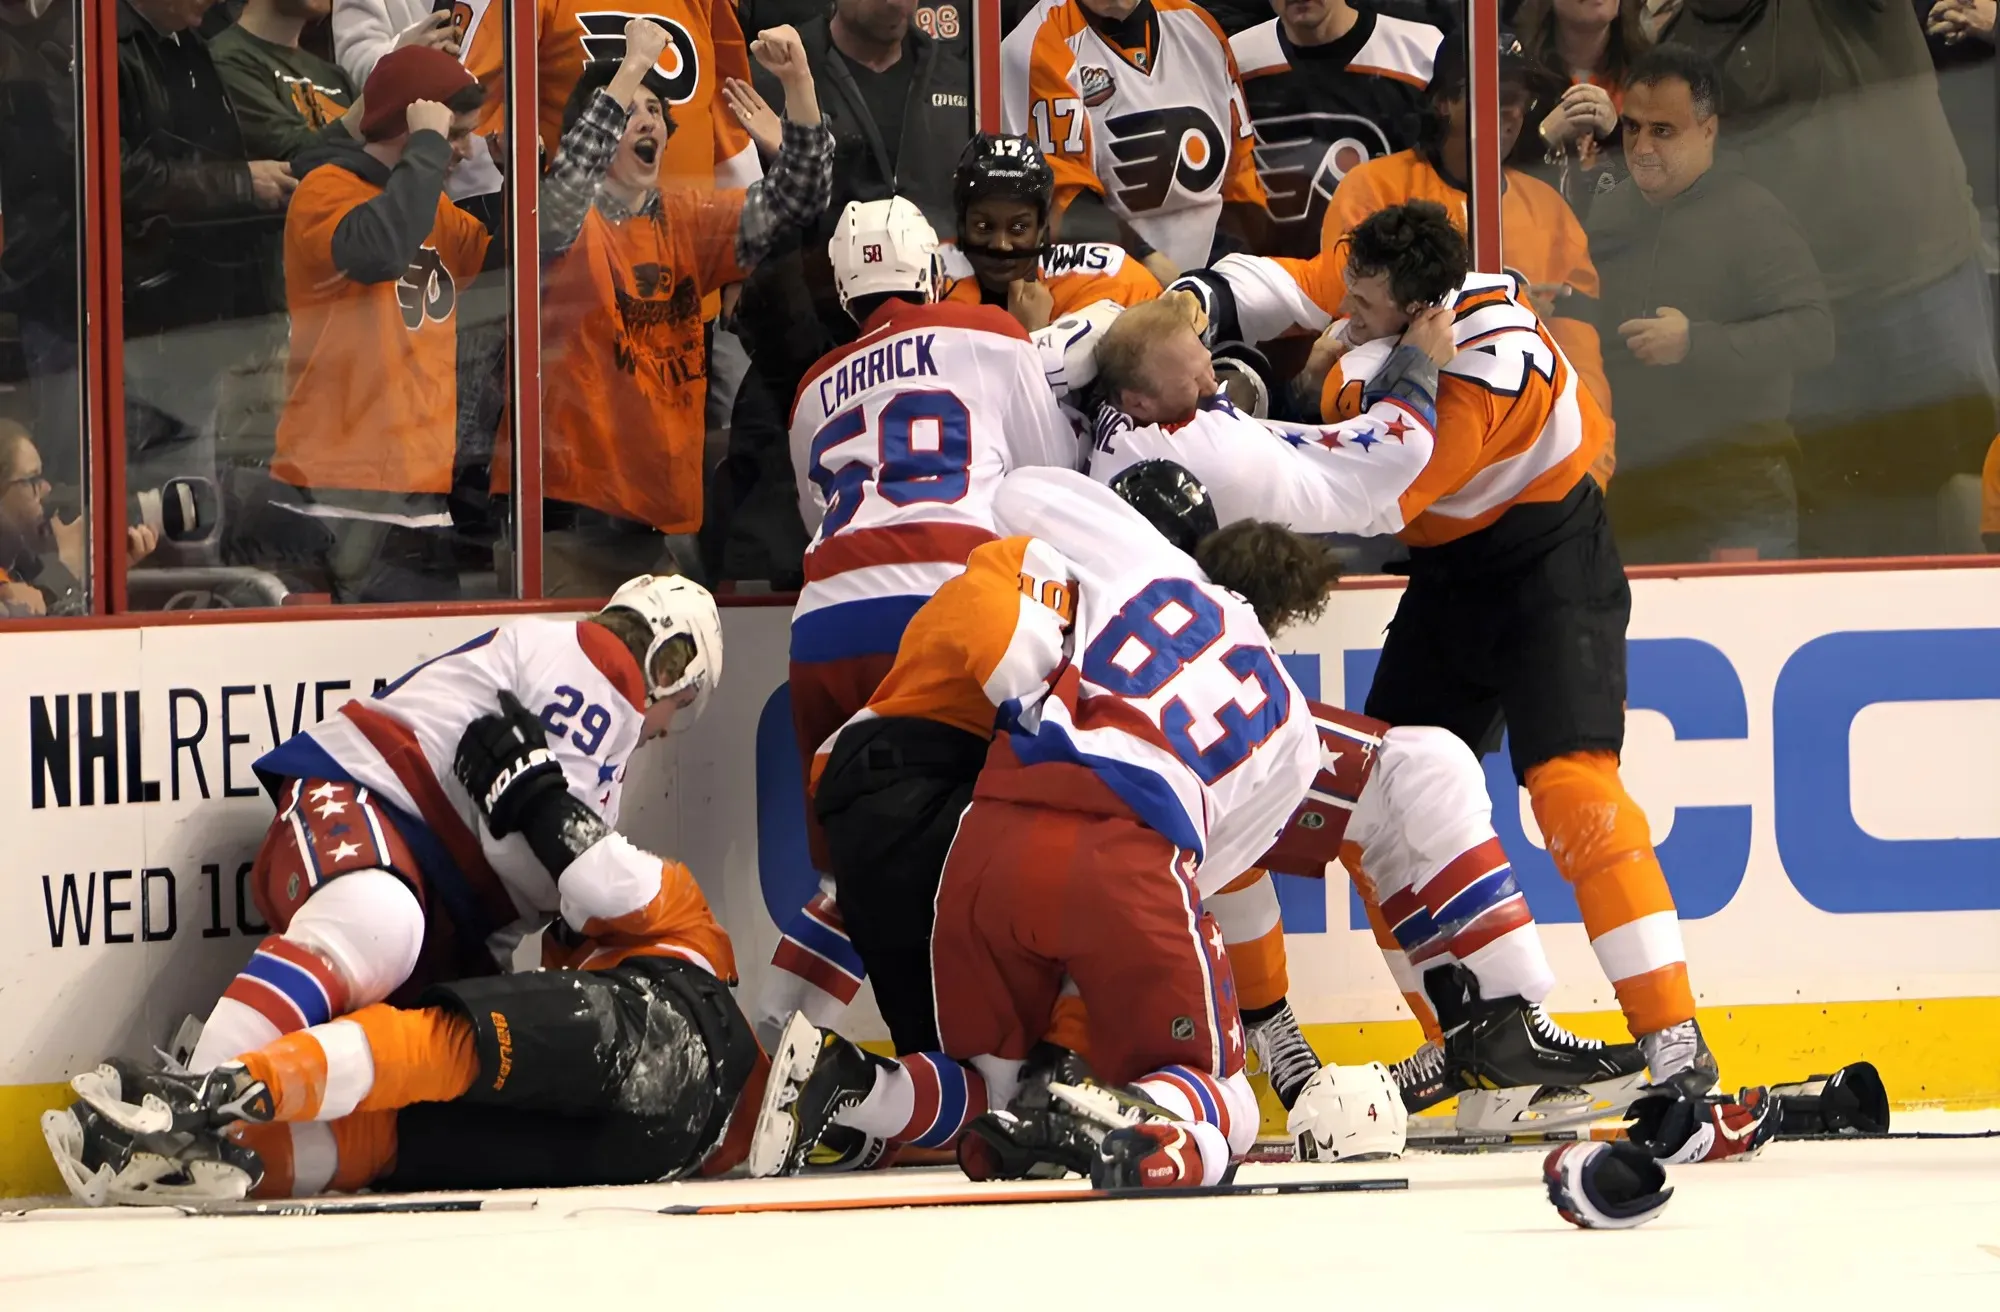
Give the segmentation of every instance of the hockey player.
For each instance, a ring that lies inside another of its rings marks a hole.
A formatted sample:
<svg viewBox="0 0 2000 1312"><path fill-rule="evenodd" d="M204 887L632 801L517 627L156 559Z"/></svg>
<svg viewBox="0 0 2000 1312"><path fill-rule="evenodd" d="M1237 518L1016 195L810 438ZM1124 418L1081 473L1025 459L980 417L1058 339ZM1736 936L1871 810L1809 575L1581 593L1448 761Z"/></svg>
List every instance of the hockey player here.
<svg viewBox="0 0 2000 1312"><path fill-rule="evenodd" d="M1362 164L1415 146L1428 82L1444 35L1433 25L1387 15L1340 0L1271 0L1276 16L1231 37L1255 139L1255 158L1273 218L1273 242L1258 253L1309 259L1321 250L1321 225L1328 203L1344 176Z"/></svg>
<svg viewBox="0 0 2000 1312"><path fill-rule="evenodd" d="M1396 338L1434 306L1449 305L1457 351L1440 375L1435 442L1409 432L1316 462L1375 472L1351 481L1322 477L1323 498L1301 501L1303 486L1253 488L1226 513L1270 513L1304 532L1397 532L1412 548L1411 574L1367 698L1366 713L1394 724L1441 724L1483 754L1507 728L1516 776L1526 786L1553 860L1574 889L1596 953L1657 1081L1696 1096L1714 1084L1717 1069L1696 1022L1677 915L1643 815L1618 778L1625 691L1624 642L1630 595L1589 466L1607 441L1607 421L1512 277L1469 274L1466 244L1441 207L1417 201L1377 212L1354 229L1345 245L1343 321L1323 334L1315 351L1326 374L1319 405L1331 417L1365 403L1371 377L1396 358ZM1221 337L1260 340L1290 327L1325 328L1328 314L1278 261L1232 255L1200 278ZM1134 456L1171 453L1201 475L1222 466L1213 434L1192 429L1183 434L1128 432L1114 444ZM1113 371L1100 381L1113 403L1164 419L1146 407L1179 400L1141 371L1121 371L1115 346L1099 356Z"/></svg>
<svg viewBox="0 0 2000 1312"><path fill-rule="evenodd" d="M543 970L436 984L406 1009L375 1003L273 1040L201 1073L149 1073L109 1064L74 1081L83 1101L44 1120L45 1135L73 1192L93 1203L241 1197L293 1197L374 1185L402 1191L636 1183L725 1168L742 1158L751 1116L735 1116L736 1139L724 1143L737 1103L761 1090L762 1056L727 987L735 982L731 946L686 867L639 851L572 793L543 721L502 691L502 713L473 719L456 745L452 774L477 807L481 831L529 851L553 883L561 911L543 939Z"/></svg>
<svg viewBox="0 0 2000 1312"><path fill-rule="evenodd" d="M711 595L684 578L639 576L617 591L603 611L582 621L522 617L412 669L367 699L357 699L259 759L255 767L279 809L252 865L252 897L272 931L217 1002L190 1061L197 1073L294 1032L376 1003L406 997L426 983L494 973L523 935L560 907L558 880L525 841L481 826L477 802L452 775L451 763L466 726L508 692L540 716L569 790L615 826L627 759L641 742L693 724L720 678L723 656L719 618Z"/></svg>
<svg viewBox="0 0 2000 1312"><path fill-rule="evenodd" d="M1001 44L1003 119L1007 132L1031 135L1056 172L1055 215L1069 240L1112 241L1127 248L1163 281L1208 263L1220 226L1251 249L1260 249L1268 221L1264 193L1251 157L1251 131L1236 65L1222 30L1193 0L1039 0Z"/></svg>
<svg viewBox="0 0 2000 1312"><path fill-rule="evenodd" d="M1102 242L1051 244L1054 174L1029 138L980 133L968 143L952 178L958 227L956 243L940 252L950 281L943 299L950 302L1004 306L1030 332L1044 328L1052 321L1104 300L1128 307L1160 295L1160 281L1120 246Z"/></svg>
<svg viewBox="0 0 2000 1312"><path fill-rule="evenodd" d="M990 503L1002 474L1034 465L1079 466L1079 442L1050 392L1042 359L1021 324L996 306L938 304L937 236L911 201L896 199L850 203L828 248L843 304L863 328L859 339L820 360L802 380L791 419L791 444L804 523L815 534L804 559L805 579L792 618L790 682L794 727L803 762L867 700L892 662L906 623L942 583L959 573L973 548L994 538ZM829 1018L858 991L861 972L833 901L822 893L785 925L757 1022L767 1042L787 1015L804 1005ZM827 870L823 838L807 814L815 866Z"/></svg>

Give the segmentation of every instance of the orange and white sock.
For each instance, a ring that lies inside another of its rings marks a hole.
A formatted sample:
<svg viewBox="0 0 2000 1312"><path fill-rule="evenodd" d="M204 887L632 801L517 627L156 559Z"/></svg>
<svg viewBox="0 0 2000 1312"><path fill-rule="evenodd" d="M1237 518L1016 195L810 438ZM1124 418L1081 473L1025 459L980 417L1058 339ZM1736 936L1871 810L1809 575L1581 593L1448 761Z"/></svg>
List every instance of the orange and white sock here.
<svg viewBox="0 0 2000 1312"><path fill-rule="evenodd" d="M396 1158L396 1111L357 1112L338 1120L264 1123L244 1122L230 1126L225 1133L238 1143L257 1152L264 1166L263 1178L252 1192L256 1198L302 1198L330 1192L353 1192L369 1185L392 1168Z"/></svg>
<svg viewBox="0 0 2000 1312"><path fill-rule="evenodd" d="M1670 890L1651 843L1647 818L1622 785L1614 753L1572 753L1529 769L1525 782L1553 863L1573 887L1586 929L1603 970L1613 985L1634 1037L1689 1020L1696 1014L1679 921Z"/></svg>
<svg viewBox="0 0 2000 1312"><path fill-rule="evenodd" d="M441 1008L401 1009L377 1003L336 1021L288 1034L240 1058L252 1076L263 1081L273 1093L276 1121L336 1121L358 1111L393 1110L416 1102L452 1100L469 1090L479 1071L471 1027L462 1017Z"/></svg>
<svg viewBox="0 0 2000 1312"><path fill-rule="evenodd" d="M1275 886L1266 870L1253 868L1202 901L1221 931L1237 990L1239 1008L1246 1012L1257 1011L1283 1003L1289 988L1283 924Z"/></svg>

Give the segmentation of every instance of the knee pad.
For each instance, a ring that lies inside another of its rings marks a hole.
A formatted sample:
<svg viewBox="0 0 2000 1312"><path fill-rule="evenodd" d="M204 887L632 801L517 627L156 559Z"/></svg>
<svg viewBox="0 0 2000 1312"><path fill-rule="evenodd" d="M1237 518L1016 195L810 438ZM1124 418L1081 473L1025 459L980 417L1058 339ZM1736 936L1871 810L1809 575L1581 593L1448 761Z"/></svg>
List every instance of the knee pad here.
<svg viewBox="0 0 2000 1312"><path fill-rule="evenodd" d="M1572 753L1537 765L1527 772L1526 782L1537 823L1543 832L1550 857L1564 877L1573 884L1622 863L1651 855L1650 827L1644 812L1623 787L1615 755L1607 752Z"/></svg>
<svg viewBox="0 0 2000 1312"><path fill-rule="evenodd" d="M352 1009L384 1000L409 978L417 963L424 940L426 918L416 895L400 877L384 871L362 870L334 878L313 892L293 917L283 937L322 954L340 974L347 986Z"/></svg>

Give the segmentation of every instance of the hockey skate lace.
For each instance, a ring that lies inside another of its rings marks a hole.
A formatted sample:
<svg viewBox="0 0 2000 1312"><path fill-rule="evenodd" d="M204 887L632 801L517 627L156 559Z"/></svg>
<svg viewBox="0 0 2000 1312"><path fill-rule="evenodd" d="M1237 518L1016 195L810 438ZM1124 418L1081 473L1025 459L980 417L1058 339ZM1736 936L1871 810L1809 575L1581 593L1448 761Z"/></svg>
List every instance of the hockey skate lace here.
<svg viewBox="0 0 2000 1312"><path fill-rule="evenodd" d="M1538 1036L1553 1045L1580 1050L1599 1050L1605 1046L1601 1040L1589 1039L1573 1034L1556 1023L1537 1002L1527 1009L1531 1027Z"/></svg>
<svg viewBox="0 0 2000 1312"><path fill-rule="evenodd" d="M1275 1088L1288 1088L1304 1084L1320 1069L1319 1059L1299 1030L1288 1006L1255 1031L1254 1045L1265 1074Z"/></svg>
<svg viewBox="0 0 2000 1312"><path fill-rule="evenodd" d="M1441 1078L1445 1072L1446 1064L1444 1050L1436 1044L1427 1042L1408 1058L1394 1064L1391 1068L1392 1076L1399 1088L1406 1089L1421 1086Z"/></svg>

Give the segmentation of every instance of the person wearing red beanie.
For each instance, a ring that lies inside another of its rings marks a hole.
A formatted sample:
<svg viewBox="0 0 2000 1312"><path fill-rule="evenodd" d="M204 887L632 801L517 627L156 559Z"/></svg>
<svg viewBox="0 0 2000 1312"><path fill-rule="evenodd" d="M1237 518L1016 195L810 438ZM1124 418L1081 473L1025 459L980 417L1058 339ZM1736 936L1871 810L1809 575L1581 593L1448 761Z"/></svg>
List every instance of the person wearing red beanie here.
<svg viewBox="0 0 2000 1312"><path fill-rule="evenodd" d="M360 141L333 141L293 162L300 181L287 217L284 258L291 327L288 403L279 421L273 476L302 490L299 508L330 532L327 566L332 595L338 602L448 600L460 594L445 498L453 483L457 412L456 307L463 290L485 265L491 242L487 228L445 196L447 177L483 143L474 133L487 96L456 58L427 46L409 46L384 55L365 82Z"/></svg>

